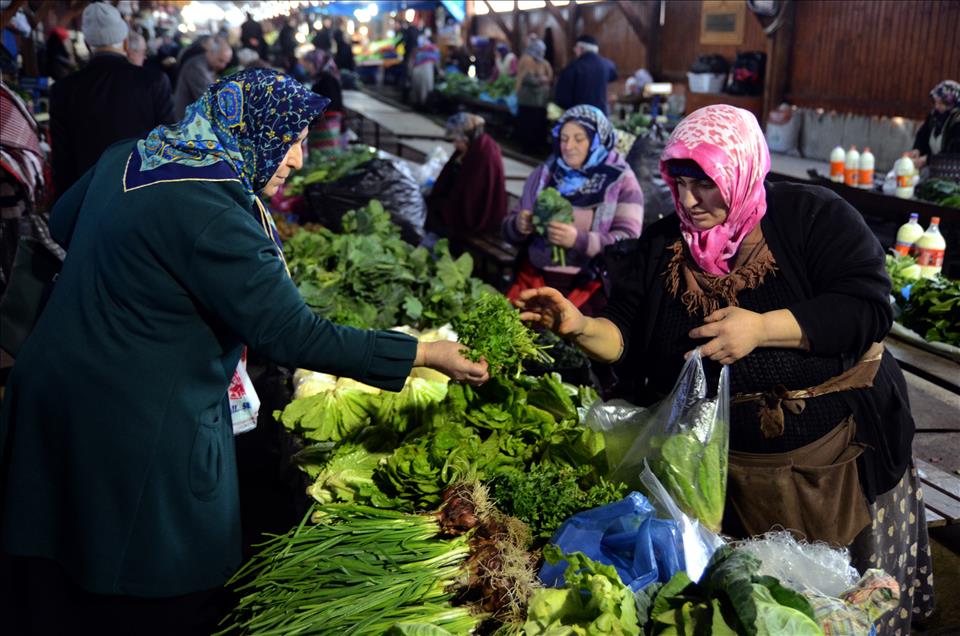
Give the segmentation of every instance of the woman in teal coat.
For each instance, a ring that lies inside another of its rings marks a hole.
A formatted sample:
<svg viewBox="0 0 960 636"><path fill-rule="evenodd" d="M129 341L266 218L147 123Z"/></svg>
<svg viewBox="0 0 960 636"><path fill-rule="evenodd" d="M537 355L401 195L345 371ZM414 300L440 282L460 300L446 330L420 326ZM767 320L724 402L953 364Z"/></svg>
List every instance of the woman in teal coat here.
<svg viewBox="0 0 960 636"><path fill-rule="evenodd" d="M18 357L7 386L0 425L0 548L17 574L16 633L126 633L201 633L210 627L186 622L216 616L211 599L240 564L241 550L237 480L231 419L243 399L241 355L246 345L283 366L308 368L346 376L389 390L399 390L413 365L431 366L457 379L478 383L487 379L486 366L465 360L454 343L421 344L399 333L364 331L336 326L310 312L288 276L276 232L258 196L269 197L302 162L299 143L327 101L286 76L255 68L217 82L174 127L157 127L144 140L117 143L106 151L94 168L60 198L51 215L51 232L68 254L46 309ZM40 577L44 585L35 591L30 584Z"/></svg>

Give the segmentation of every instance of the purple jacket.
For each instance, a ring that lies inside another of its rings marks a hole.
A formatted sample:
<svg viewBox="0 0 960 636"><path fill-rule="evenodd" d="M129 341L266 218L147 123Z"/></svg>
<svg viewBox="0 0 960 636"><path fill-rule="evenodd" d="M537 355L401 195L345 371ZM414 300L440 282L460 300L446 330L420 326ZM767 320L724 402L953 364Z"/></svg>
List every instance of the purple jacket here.
<svg viewBox="0 0 960 636"><path fill-rule="evenodd" d="M530 262L536 269L575 274L605 247L621 239L637 237L641 234L643 218L643 194L636 177L632 170L617 152L611 150L605 163L623 165L624 169L620 177L608 187L602 203L591 209L574 207L574 225L579 229L575 246L566 251L567 267L561 267L552 263L552 247L541 235L522 235L516 228L517 217L522 210L532 210L538 193L549 183L551 177L548 162L539 166L526 181L519 205L506 216L502 225L502 232L505 239L514 244L520 245L531 239L526 252Z"/></svg>

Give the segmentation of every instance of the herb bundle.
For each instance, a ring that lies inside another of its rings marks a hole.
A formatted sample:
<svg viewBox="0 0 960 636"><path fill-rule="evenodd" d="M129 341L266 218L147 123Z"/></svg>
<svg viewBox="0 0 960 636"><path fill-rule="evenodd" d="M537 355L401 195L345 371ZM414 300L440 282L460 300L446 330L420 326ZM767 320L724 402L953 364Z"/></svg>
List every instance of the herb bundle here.
<svg viewBox="0 0 960 636"><path fill-rule="evenodd" d="M547 227L550 222L565 223L569 224L573 223L573 208L571 203L561 195L559 191L551 187L543 189L538 195L534 205L532 223L539 234L546 237ZM552 251L552 261L562 266L566 265L565 249L553 244Z"/></svg>
<svg viewBox="0 0 960 636"><path fill-rule="evenodd" d="M507 372L513 373L514 377L519 377L522 372L524 361L531 360L552 363L552 359L545 351L546 347L534 343L534 334L520 319L517 311L504 296L497 294L486 294L480 298L470 310L454 318L452 324L460 342L468 347L467 358L476 361L484 358L489 366L491 375Z"/></svg>

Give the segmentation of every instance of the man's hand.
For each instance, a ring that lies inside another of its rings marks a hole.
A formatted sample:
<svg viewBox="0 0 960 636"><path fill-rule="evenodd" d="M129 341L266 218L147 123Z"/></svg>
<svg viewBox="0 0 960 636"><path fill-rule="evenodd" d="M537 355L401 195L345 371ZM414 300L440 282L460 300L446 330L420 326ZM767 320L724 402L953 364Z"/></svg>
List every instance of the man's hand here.
<svg viewBox="0 0 960 636"><path fill-rule="evenodd" d="M705 324L690 331L689 336L694 339L711 338L708 342L700 346L700 352L702 357L711 359L725 365L729 365L748 355L756 348L766 342L766 325L762 314L736 307L725 307L714 312L705 317Z"/></svg>
<svg viewBox="0 0 960 636"><path fill-rule="evenodd" d="M465 345L449 341L438 341L436 342L422 342L418 344L417 353L413 366L420 366L432 368L443 373L456 381L465 381L474 385L479 385L489 380L487 361L473 362L462 356L462 352L466 349Z"/></svg>
<svg viewBox="0 0 960 636"><path fill-rule="evenodd" d="M574 225L552 221L548 223L547 232L547 238L550 243L567 249L573 248L577 239L578 231Z"/></svg>

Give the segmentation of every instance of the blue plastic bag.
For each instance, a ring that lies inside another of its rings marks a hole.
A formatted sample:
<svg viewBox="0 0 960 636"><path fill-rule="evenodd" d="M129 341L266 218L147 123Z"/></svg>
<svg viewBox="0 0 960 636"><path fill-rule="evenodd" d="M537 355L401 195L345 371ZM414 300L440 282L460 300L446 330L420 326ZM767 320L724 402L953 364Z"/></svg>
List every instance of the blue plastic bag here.
<svg viewBox="0 0 960 636"><path fill-rule="evenodd" d="M656 512L648 500L639 493L633 491L623 500L576 514L562 524L550 541L564 553L581 552L594 561L615 566L623 583L636 592L654 581L666 582L678 571L685 569L680 526L673 520L656 519ZM567 567L566 560L555 564L546 563L540 571L540 579L547 586L560 587L564 585L563 574Z"/></svg>

